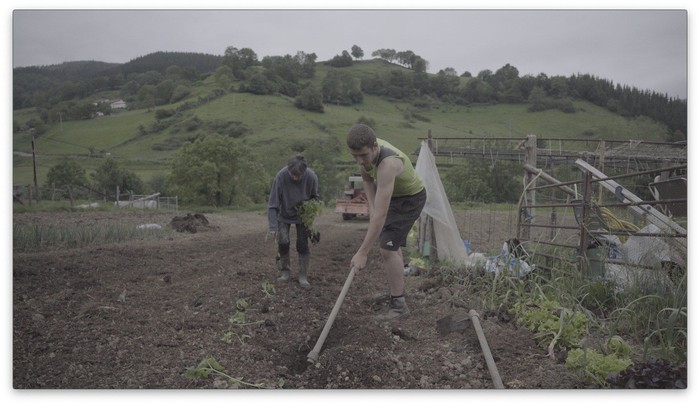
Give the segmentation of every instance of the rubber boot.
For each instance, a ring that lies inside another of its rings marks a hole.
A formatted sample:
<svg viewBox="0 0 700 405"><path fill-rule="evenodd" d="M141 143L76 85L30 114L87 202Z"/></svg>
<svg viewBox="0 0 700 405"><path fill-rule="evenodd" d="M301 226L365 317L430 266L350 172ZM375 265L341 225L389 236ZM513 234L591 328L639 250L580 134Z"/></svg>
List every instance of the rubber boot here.
<svg viewBox="0 0 700 405"><path fill-rule="evenodd" d="M375 320L379 322L384 322L408 316L411 313L405 301L404 295L397 297L392 296L390 300L389 308L385 313L375 316Z"/></svg>
<svg viewBox="0 0 700 405"><path fill-rule="evenodd" d="M302 288L307 290L311 288L310 284L307 277L309 266L310 255L299 255L299 283Z"/></svg>
<svg viewBox="0 0 700 405"><path fill-rule="evenodd" d="M289 254L285 254L287 255L280 255L279 260L279 267L281 272L281 276L278 279L278 281L287 282L290 278L291 269L289 263L290 259Z"/></svg>

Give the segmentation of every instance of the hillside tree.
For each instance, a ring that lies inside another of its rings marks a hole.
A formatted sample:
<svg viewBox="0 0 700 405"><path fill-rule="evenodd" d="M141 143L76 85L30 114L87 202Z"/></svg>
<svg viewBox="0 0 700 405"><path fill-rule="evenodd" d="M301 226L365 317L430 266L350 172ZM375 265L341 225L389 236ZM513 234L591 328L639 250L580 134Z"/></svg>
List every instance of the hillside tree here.
<svg viewBox="0 0 700 405"><path fill-rule="evenodd" d="M411 67L412 70L417 73L426 73L428 68L428 61L419 56L417 56L413 61Z"/></svg>
<svg viewBox="0 0 700 405"><path fill-rule="evenodd" d="M228 66L232 71L235 77L239 79L244 79L245 77L244 71L249 67L259 65L260 63L257 58L257 54L250 48L244 48L240 49L233 47L227 47L222 60L222 65Z"/></svg>
<svg viewBox="0 0 700 405"><path fill-rule="evenodd" d="M399 63L406 66L410 68L412 68L413 63L416 59L418 56L413 51L407 50L405 51L401 51L396 53L396 56Z"/></svg>
<svg viewBox="0 0 700 405"><path fill-rule="evenodd" d="M332 58L327 64L334 67L344 67L351 66L353 62L351 55L345 50L340 54L342 55L337 55Z"/></svg>
<svg viewBox="0 0 700 405"><path fill-rule="evenodd" d="M113 158L108 158L98 167L95 172L91 174L95 189L103 191L110 195L119 186L120 193L125 192L130 192L136 194L144 193L145 187L143 181L133 172L123 168Z"/></svg>
<svg viewBox="0 0 700 405"><path fill-rule="evenodd" d="M360 81L347 71L339 70L330 70L322 82L323 102L344 105L349 105L361 103L363 99L363 95L360 86Z"/></svg>
<svg viewBox="0 0 700 405"><path fill-rule="evenodd" d="M351 49L351 55L356 59L362 59L364 55L364 53L362 49L358 46L357 45L353 45Z"/></svg>
<svg viewBox="0 0 700 405"><path fill-rule="evenodd" d="M295 98L294 105L298 108L314 112L324 113L323 99L322 91L319 91L316 87L311 85L307 87L302 90L300 95Z"/></svg>
<svg viewBox="0 0 700 405"><path fill-rule="evenodd" d="M172 168L169 180L171 191L193 203L220 207L225 205L229 206L234 205L241 206L265 202L269 188L265 182L268 176L257 155L248 147L231 137L219 135L211 135L186 144L175 153L172 164Z"/></svg>
<svg viewBox="0 0 700 405"><path fill-rule="evenodd" d="M61 189L65 189L65 194L72 199L74 195L73 191L75 187L81 187L87 185L87 178L85 169L81 166L75 160L66 158L56 165L50 168L47 174L47 186L54 187Z"/></svg>
<svg viewBox="0 0 700 405"><path fill-rule="evenodd" d="M315 74L317 55L314 53L306 53L302 51L298 51L294 58L297 63L301 65L301 77L306 79L313 78Z"/></svg>
<svg viewBox="0 0 700 405"><path fill-rule="evenodd" d="M378 57L389 62L393 62L397 57L396 51L393 49L389 49L381 48L383 49L379 49L372 52L372 56L374 57Z"/></svg>
<svg viewBox="0 0 700 405"><path fill-rule="evenodd" d="M446 67L446 68L440 70L440 72L438 72L439 75L441 71L445 76L458 76L457 72L454 68L450 67Z"/></svg>
<svg viewBox="0 0 700 405"><path fill-rule="evenodd" d="M230 91L232 85L234 81L234 77L233 72L230 67L223 65L215 69L214 75L214 79L218 87L226 91Z"/></svg>

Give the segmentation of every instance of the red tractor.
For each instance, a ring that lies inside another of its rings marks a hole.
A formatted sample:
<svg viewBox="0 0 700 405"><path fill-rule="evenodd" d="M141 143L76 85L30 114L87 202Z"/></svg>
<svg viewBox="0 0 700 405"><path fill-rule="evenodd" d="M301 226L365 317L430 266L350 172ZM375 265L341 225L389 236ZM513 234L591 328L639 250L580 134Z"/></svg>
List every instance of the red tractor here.
<svg viewBox="0 0 700 405"><path fill-rule="evenodd" d="M349 220L359 216L369 217L369 206L366 195L363 189L363 184L362 177L356 175L349 177L348 185L345 190L343 199L336 199L336 204L335 213L342 213L343 220Z"/></svg>

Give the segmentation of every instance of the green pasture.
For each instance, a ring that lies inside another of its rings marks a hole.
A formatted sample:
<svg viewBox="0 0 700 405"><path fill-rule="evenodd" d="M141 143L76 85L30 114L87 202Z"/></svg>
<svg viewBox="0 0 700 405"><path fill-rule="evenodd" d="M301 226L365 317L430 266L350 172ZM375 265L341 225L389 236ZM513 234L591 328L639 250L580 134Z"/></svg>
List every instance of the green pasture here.
<svg viewBox="0 0 700 405"><path fill-rule="evenodd" d="M61 122L49 125L46 132L37 136L37 175L39 182L43 182L49 169L64 157L76 158L90 172L108 156L119 161L120 165L142 177L146 181L155 175L168 175L173 153L188 140L212 132L206 127L212 123L234 123L248 130L239 138L260 156L268 172L274 173L294 151L325 137L335 137L343 146L346 131L361 118L374 121L377 135L409 153L419 149L419 140L431 131L434 137L519 137L532 134L545 138L577 138L664 141L666 127L645 117L628 119L584 101L574 101L575 113L557 111L527 112L528 104L458 105L433 101L426 107L365 95L362 104L350 106L325 105L323 114L295 108L293 98L282 96L260 96L247 93L229 93L191 109L186 109L162 128L156 128L156 111L160 109L174 110L185 102L195 103L216 88L213 79L209 78L192 87L190 96L177 104L123 112L90 120ZM24 131L13 134L13 151L24 153L13 157L13 184L27 184L34 180L31 153L31 136ZM397 66L375 62L357 63L348 68L359 77L367 77ZM37 115L32 109L14 111L13 119L22 125ZM331 68L319 63L313 82L318 86ZM550 145L554 148L581 149L587 145L579 143L568 145ZM193 129L184 124L197 118L202 124ZM344 148L339 160L350 162L350 156ZM595 148L596 142L588 146Z"/></svg>

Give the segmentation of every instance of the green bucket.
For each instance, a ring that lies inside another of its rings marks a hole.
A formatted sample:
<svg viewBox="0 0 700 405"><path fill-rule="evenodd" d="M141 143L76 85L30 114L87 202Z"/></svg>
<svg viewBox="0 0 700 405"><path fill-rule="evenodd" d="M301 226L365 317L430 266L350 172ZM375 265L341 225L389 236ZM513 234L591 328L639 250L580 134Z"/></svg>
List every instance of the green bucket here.
<svg viewBox="0 0 700 405"><path fill-rule="evenodd" d="M586 260L584 272L586 277L594 279L597 278L604 278L605 274L605 259L607 259L607 249L603 246L593 246L586 249L585 260Z"/></svg>

